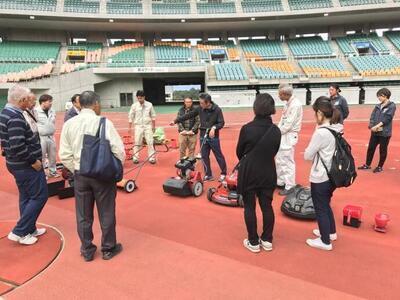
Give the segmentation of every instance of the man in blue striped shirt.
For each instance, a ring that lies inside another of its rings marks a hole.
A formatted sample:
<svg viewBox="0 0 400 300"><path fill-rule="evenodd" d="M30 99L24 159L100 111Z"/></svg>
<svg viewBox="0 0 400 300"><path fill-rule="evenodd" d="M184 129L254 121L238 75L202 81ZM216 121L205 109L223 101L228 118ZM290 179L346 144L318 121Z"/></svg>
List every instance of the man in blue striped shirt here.
<svg viewBox="0 0 400 300"><path fill-rule="evenodd" d="M9 233L8 238L21 244L30 245L37 242L38 236L42 235L46 232L46 228L36 228L36 222L48 198L47 184L45 175L42 165L42 154L41 147L38 135L33 133L29 125L25 119L23 113L30 105L30 95L31 91L27 88L19 85L16 85L9 89L8 96L8 103L0 115L0 133L1 145L6 161L8 171L14 176L19 192L19 202L20 218L13 230Z"/></svg>

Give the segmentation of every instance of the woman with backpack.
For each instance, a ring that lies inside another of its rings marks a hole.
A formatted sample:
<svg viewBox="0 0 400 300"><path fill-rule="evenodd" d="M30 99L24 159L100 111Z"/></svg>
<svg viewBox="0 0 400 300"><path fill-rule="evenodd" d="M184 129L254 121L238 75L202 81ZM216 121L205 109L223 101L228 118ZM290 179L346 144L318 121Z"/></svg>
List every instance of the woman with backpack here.
<svg viewBox="0 0 400 300"><path fill-rule="evenodd" d="M332 241L337 239L336 229L334 217L330 204L335 187L331 182L328 176L328 171L332 165L332 161L336 147L336 139L330 130L339 133L343 132L343 126L340 122L340 112L332 104L329 98L322 96L317 99L313 105L317 127L304 154L304 158L313 162L310 174L311 190L311 194L317 219L319 229L314 229L313 234L318 237L314 239L307 239L306 243L310 246L318 249L327 250L332 250Z"/></svg>
<svg viewBox="0 0 400 300"><path fill-rule="evenodd" d="M253 106L255 117L253 121L243 126L241 129L236 151L239 160L238 179L238 193L243 196L244 208L244 217L248 233L248 237L243 242L245 248L254 253L260 252L260 246L266 251L272 251L272 245L274 222L274 212L272 206L273 194L276 187L277 177L275 162L275 157L280 147L281 135L280 129L272 122L271 114L275 114L275 105L274 100L268 93L257 95ZM260 237L258 234L257 229L256 204L256 197L258 198L260 207L263 215L263 231Z"/></svg>
<svg viewBox="0 0 400 300"><path fill-rule="evenodd" d="M377 96L380 102L380 103L376 105L371 115L368 128L371 130L371 135L367 152L366 163L357 169L362 170L370 170L375 151L379 144L380 149L380 157L378 165L373 171L373 173L379 173L383 171L383 166L387 157L388 146L392 133L392 125L396 109L396 105L390 101L391 94L390 90L386 88L383 88L377 91Z"/></svg>

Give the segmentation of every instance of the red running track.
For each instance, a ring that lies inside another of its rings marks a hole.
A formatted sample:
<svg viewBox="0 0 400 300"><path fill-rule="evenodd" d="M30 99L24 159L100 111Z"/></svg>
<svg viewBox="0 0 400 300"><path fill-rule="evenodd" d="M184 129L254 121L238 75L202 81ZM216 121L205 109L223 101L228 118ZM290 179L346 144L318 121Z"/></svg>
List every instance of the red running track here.
<svg viewBox="0 0 400 300"><path fill-rule="evenodd" d="M398 273L400 266L400 207L399 203L400 193L400 139L398 133L400 122L396 119L387 162L383 174L361 173L352 188L337 190L333 202L333 208L336 216L339 239L334 245L334 250L328 253L306 247L305 241L316 226L314 222L303 222L290 219L281 214L279 209L282 198L275 194L274 203L276 222L274 237L274 250L270 253L252 254L243 248L242 241L246 235L242 209L219 206L208 202L205 197L180 199L166 195L162 192L162 183L168 177L174 175L173 165L178 155L177 150L159 155L159 162L156 166L146 165L137 181L139 189L132 194L119 193L117 200L118 238L126 248L121 255L110 261L102 261L99 254L93 263L84 263L79 255L79 243L76 232L74 206L73 200L50 199L39 221L56 226L65 236L65 248L59 257L47 270L30 282L7 294L7 299L97 298L136 299L170 298L179 299L246 299L251 297L297 299L323 297L329 299L345 298L398 299ZM363 164L369 133L365 125L372 107L351 107L351 119L346 124L346 137L351 143L358 164ZM240 124L251 119L252 113L248 109L225 113L228 127L222 133L222 144L229 166L233 167L236 161L234 153ZM1 161L2 178L0 185L2 204L0 219L14 219L18 218L16 189L11 177L5 172L4 161ZM307 108L296 156L298 168L297 175L299 184L307 184L310 164L303 160L302 155L314 128L312 112ZM347 204L361 205L364 209L362 226L359 230L341 226L341 210ZM373 217L376 212L388 212L391 216L387 234L380 234L372 231ZM126 131L126 114L108 113L123 135ZM173 116L161 115L158 119L159 125L166 125ZM98 245L100 236L97 220L95 226L95 240ZM168 137L175 135L175 128L167 128ZM133 166L129 161L127 167Z"/></svg>

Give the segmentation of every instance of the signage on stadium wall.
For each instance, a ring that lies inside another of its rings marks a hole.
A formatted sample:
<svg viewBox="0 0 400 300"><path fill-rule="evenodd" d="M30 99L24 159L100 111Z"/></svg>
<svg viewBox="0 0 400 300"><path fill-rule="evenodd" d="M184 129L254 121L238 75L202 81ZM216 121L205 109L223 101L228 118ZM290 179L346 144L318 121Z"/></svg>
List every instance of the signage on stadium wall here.
<svg viewBox="0 0 400 300"><path fill-rule="evenodd" d="M78 50L68 50L67 52L67 56L78 57L83 57L81 56L85 57L86 55L86 51Z"/></svg>
<svg viewBox="0 0 400 300"><path fill-rule="evenodd" d="M167 67L137 67L132 69L134 70L132 71L139 73L165 73L169 72L169 68Z"/></svg>

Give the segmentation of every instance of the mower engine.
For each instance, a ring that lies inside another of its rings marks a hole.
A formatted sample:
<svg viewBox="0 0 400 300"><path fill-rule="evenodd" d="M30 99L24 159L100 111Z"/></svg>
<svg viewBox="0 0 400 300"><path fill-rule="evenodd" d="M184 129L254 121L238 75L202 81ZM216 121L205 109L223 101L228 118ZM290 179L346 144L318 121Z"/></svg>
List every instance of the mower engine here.
<svg viewBox="0 0 400 300"><path fill-rule="evenodd" d="M237 206L244 207L242 196L237 193L237 182L238 172L236 169L233 173L226 177L225 181L224 181L216 188L211 188L208 190L207 197L209 201L220 204L228 206Z"/></svg>
<svg viewBox="0 0 400 300"><path fill-rule="evenodd" d="M183 158L178 161L175 165L177 172L178 177L169 178L163 185L163 191L172 195L180 196L184 197L194 195L192 196L198 197L202 194L203 190L203 182L201 172L195 170L197 158Z"/></svg>

